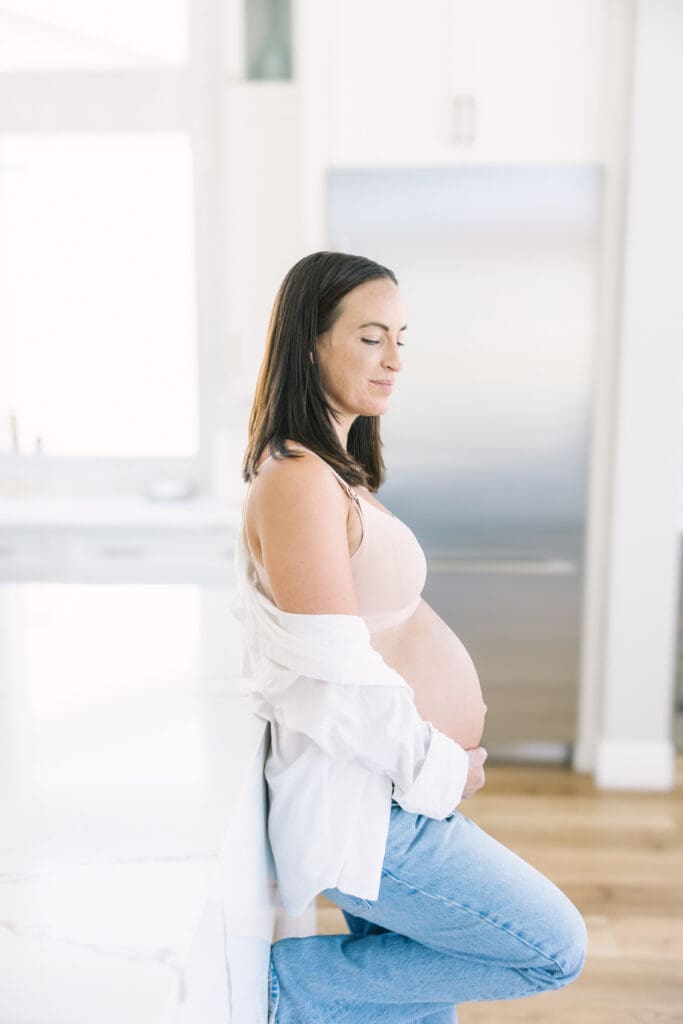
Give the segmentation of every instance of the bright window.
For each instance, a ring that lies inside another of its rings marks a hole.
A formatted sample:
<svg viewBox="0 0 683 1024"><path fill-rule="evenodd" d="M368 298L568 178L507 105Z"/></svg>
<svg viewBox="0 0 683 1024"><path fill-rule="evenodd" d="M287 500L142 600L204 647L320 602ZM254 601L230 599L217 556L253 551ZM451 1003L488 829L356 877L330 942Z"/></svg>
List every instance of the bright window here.
<svg viewBox="0 0 683 1024"><path fill-rule="evenodd" d="M32 451L39 435L46 454L76 456L190 456L198 447L198 382L191 152L183 134L116 134L108 135L18 136L0 139L0 336L11 355L9 371L0 376L0 406L17 414L21 451Z"/></svg>
<svg viewBox="0 0 683 1024"><path fill-rule="evenodd" d="M185 0L0 0L0 70L91 69L177 63L185 61L187 33Z"/></svg>

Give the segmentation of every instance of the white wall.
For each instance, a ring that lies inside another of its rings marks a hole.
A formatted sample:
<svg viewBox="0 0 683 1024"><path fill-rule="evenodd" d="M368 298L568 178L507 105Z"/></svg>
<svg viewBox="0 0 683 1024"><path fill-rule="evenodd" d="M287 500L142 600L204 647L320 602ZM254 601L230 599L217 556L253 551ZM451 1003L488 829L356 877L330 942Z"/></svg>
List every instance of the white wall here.
<svg viewBox="0 0 683 1024"><path fill-rule="evenodd" d="M683 92L683 4L678 0L640 0L636 13L633 91L619 339L611 512L609 518L603 680L595 766L595 780L600 787L670 789L673 784L674 753L672 723L681 512L680 485L683 462L683 201L683 141L675 113Z"/></svg>

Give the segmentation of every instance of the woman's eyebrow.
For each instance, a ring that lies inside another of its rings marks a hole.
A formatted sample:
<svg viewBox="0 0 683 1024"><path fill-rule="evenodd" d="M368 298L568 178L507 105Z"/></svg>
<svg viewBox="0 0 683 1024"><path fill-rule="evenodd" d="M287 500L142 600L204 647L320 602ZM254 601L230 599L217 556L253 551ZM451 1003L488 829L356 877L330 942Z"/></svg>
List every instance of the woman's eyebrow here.
<svg viewBox="0 0 683 1024"><path fill-rule="evenodd" d="M378 322L370 322L359 325L361 328L367 326L378 326L387 332L391 329L388 326ZM402 331L407 329L407 325L403 325L399 330Z"/></svg>

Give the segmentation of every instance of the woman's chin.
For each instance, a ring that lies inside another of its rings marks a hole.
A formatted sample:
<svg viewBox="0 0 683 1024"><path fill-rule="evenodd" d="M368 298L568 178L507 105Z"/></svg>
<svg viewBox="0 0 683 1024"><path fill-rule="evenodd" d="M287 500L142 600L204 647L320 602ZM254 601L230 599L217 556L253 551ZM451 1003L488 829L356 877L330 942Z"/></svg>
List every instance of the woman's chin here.
<svg viewBox="0 0 683 1024"><path fill-rule="evenodd" d="M391 395L388 395L375 398L368 404L371 408L371 412L366 413L366 415L376 415L380 414L388 409L390 404Z"/></svg>
<svg viewBox="0 0 683 1024"><path fill-rule="evenodd" d="M360 401L355 409L355 414L359 416L371 417L384 414L388 409L390 405L390 395L383 397L372 397L370 400Z"/></svg>

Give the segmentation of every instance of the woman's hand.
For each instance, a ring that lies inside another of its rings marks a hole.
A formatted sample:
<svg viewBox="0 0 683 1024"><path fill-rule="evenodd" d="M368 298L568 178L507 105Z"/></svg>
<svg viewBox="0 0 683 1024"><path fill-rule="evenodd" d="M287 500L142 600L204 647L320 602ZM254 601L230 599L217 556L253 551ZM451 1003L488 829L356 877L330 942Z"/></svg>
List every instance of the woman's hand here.
<svg viewBox="0 0 683 1024"><path fill-rule="evenodd" d="M485 748L480 746L466 751L469 758L469 767L467 781L463 793L462 798L469 798L477 791L482 788L485 782L485 777L483 765L488 755Z"/></svg>

